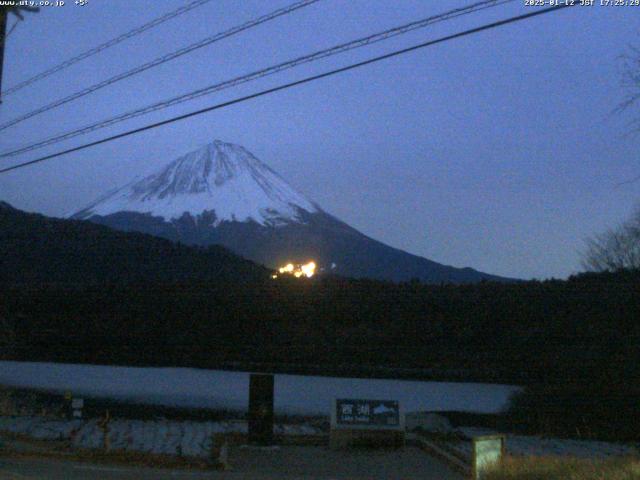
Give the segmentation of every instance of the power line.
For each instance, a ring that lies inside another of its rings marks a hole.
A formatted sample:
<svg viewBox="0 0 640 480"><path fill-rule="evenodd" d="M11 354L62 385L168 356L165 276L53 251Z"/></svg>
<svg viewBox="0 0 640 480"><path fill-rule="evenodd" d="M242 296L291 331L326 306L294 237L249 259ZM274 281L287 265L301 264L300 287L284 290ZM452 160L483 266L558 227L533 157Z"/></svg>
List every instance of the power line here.
<svg viewBox="0 0 640 480"><path fill-rule="evenodd" d="M448 11L444 13L432 16L355 40L325 49L238 77L172 98L121 114L117 116L62 134L42 140L33 144L0 154L0 158L7 158L50 145L84 134L110 126L120 122L175 105L218 91L252 81L290 69L302 64L312 62L351 50L376 43L421 28L443 21L448 20L515 1L513 0L484 0L469 6Z"/></svg>
<svg viewBox="0 0 640 480"><path fill-rule="evenodd" d="M4 38L6 38L5 39L9 37L15 29L20 21L20 19L16 19L14 23L7 33L6 34Z"/></svg>
<svg viewBox="0 0 640 480"><path fill-rule="evenodd" d="M159 17L147 23L86 51L19 83L9 88L3 92L3 96L8 96L32 84L83 60L115 45L123 41L138 35L165 22L211 1L212 0L196 0L175 10Z"/></svg>
<svg viewBox="0 0 640 480"><path fill-rule="evenodd" d="M77 92L13 119L0 126L0 131L4 130L23 121L87 95L105 87L140 73L201 48L244 31L320 1L321 0L301 0L257 18L189 45L176 51L169 53L137 67L85 88Z"/></svg>
<svg viewBox="0 0 640 480"><path fill-rule="evenodd" d="M569 7L574 4L567 3L539 10L487 24L416 45L323 73L268 89L192 112L105 138L66 150L45 156L26 162L9 167L0 170L0 174L52 159L66 154L76 152L94 146L182 120L263 96L300 85L348 71L430 46L513 23Z"/></svg>

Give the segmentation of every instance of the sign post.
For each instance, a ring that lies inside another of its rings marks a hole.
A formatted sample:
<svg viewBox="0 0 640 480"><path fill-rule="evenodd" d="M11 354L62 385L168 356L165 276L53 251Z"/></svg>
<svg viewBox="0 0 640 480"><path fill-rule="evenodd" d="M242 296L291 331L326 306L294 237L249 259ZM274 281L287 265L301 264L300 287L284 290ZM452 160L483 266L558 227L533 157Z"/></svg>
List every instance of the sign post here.
<svg viewBox="0 0 640 480"><path fill-rule="evenodd" d="M262 374L250 374L250 381L249 404L249 419L248 423L249 443L260 445L269 445L273 444L274 406L274 376Z"/></svg>
<svg viewBox="0 0 640 480"><path fill-rule="evenodd" d="M486 471L496 464L500 462L504 456L505 450L505 439L504 435L487 435L473 438L473 455L472 460L473 476L474 480L480 480L484 478Z"/></svg>
<svg viewBox="0 0 640 480"><path fill-rule="evenodd" d="M333 403L331 418L330 447L339 448L352 446L393 447L398 448L404 446L405 440L405 432L404 419L397 401L391 400L345 399L336 399Z"/></svg>
<svg viewBox="0 0 640 480"><path fill-rule="evenodd" d="M73 413L72 402L73 396L71 391L65 391L64 396L64 401L63 403L64 409L63 411L65 416L69 419L73 419Z"/></svg>
<svg viewBox="0 0 640 480"><path fill-rule="evenodd" d="M82 418L82 410L84 406L84 399L82 398L74 398L71 401L72 418Z"/></svg>

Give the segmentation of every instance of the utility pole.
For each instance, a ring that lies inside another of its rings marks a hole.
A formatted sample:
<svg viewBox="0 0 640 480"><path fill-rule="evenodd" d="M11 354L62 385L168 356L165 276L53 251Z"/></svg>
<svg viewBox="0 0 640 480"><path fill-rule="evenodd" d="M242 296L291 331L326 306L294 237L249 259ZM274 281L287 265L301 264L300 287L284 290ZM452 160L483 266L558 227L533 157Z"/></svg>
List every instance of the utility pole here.
<svg viewBox="0 0 640 480"><path fill-rule="evenodd" d="M22 12L23 11L34 13L40 12L38 7L22 6L2 6L0 9L0 103L2 103L1 93L2 91L3 63L4 65L4 53L7 33L8 13L10 12L14 14L18 19L20 21L24 19Z"/></svg>
<svg viewBox="0 0 640 480"><path fill-rule="evenodd" d="M6 37L6 28L7 24L8 8L2 8L0 11L0 104L2 101L1 97L2 87L2 82L4 58L4 53Z"/></svg>

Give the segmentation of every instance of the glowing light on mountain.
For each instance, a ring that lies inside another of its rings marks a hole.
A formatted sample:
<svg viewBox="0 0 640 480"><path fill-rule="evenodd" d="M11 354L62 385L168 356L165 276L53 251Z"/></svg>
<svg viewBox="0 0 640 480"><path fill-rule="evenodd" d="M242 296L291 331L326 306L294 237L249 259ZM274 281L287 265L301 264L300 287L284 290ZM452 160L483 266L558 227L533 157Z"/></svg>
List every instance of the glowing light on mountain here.
<svg viewBox="0 0 640 480"><path fill-rule="evenodd" d="M303 274L308 277L312 277L315 273L316 266L315 262L312 261L304 265L301 265L300 269L302 273Z"/></svg>
<svg viewBox="0 0 640 480"><path fill-rule="evenodd" d="M279 268L279 272L282 273L292 273L294 270L294 265L290 263L283 267Z"/></svg>
<svg viewBox="0 0 640 480"><path fill-rule="evenodd" d="M291 263L289 263L279 268L278 271L281 274L290 274L297 278L303 277L304 276L308 278L312 277L315 273L316 267L316 263L312 261L305 264L299 264L295 265ZM277 274L273 274L272 278L277 278Z"/></svg>

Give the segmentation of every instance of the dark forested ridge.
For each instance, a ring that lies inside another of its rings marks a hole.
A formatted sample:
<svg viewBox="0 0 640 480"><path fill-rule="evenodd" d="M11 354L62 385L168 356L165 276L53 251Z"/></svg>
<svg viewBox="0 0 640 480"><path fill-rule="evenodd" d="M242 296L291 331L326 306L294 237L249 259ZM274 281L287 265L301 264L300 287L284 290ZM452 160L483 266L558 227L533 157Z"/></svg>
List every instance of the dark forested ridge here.
<svg viewBox="0 0 640 480"><path fill-rule="evenodd" d="M189 247L166 240L138 233L124 233L87 222L57 219L20 211L0 201L0 282L7 284L73 283L78 284L150 282L201 281L255 281L268 278L270 271L233 254L223 247Z"/></svg>
<svg viewBox="0 0 640 480"><path fill-rule="evenodd" d="M260 365L270 368L300 369L309 368L352 374L372 368L388 367L422 377L526 383L554 379L561 381L589 378L596 372L637 380L640 354L640 272L583 275L564 281L527 282L508 284L487 282L473 285L426 285L415 282L398 283L325 277L271 280L266 270L218 248L197 249L138 234L114 232L100 226L25 214L5 208L0 209L1 284L0 291L0 347L3 358L51 361L209 367Z"/></svg>
<svg viewBox="0 0 640 480"><path fill-rule="evenodd" d="M442 282L462 284L484 281L513 282L518 280L493 275L468 268L455 268L388 246L365 235L325 212L311 213L300 211L301 222L290 222L277 227L265 226L252 221L215 223L215 213L207 213L196 217L186 214L180 218L167 222L162 218L134 212L121 212L104 217L90 216L89 221L123 231L135 231L145 233L190 245L221 245L243 257L274 268L292 261L301 264L313 258L317 264L338 275L353 278L363 278L397 282L418 279L423 283L438 284Z"/></svg>

